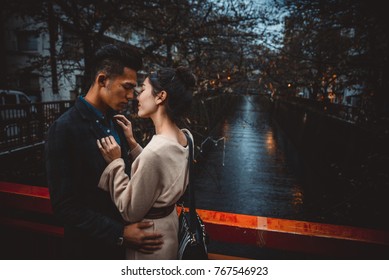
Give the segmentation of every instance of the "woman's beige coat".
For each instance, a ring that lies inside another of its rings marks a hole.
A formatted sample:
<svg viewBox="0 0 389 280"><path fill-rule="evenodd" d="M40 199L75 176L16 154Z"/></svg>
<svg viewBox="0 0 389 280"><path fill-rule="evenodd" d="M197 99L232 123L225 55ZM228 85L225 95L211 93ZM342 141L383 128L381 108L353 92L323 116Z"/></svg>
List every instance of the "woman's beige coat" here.
<svg viewBox="0 0 389 280"><path fill-rule="evenodd" d="M102 175L99 182L99 188L110 192L112 199L116 205L125 221L132 223L142 221L148 211L153 207L162 207L171 205L176 203L183 194L189 181L188 157L189 155L188 146L184 147L178 143L170 139L160 135L154 135L152 139L143 150L139 145L131 151L130 155L133 161L131 169L131 178L124 172L125 166L122 157L113 161L107 166ZM176 259L178 247L178 217L176 209L169 215L161 219L153 220L154 224L154 228L147 229L157 231L163 234L163 248L151 254L144 254L127 248L126 259ZM193 142L193 138L188 130L182 129L191 137Z"/></svg>

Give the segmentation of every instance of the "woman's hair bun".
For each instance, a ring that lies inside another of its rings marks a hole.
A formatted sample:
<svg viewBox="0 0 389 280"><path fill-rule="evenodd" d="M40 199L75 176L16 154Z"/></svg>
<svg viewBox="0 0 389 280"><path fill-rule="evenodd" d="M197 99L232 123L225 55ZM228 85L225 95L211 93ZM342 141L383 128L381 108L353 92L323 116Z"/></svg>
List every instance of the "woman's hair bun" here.
<svg viewBox="0 0 389 280"><path fill-rule="evenodd" d="M187 88L193 87L196 85L197 79L196 77L191 71L188 67L182 66L180 66L176 68L176 74L183 83L185 84Z"/></svg>

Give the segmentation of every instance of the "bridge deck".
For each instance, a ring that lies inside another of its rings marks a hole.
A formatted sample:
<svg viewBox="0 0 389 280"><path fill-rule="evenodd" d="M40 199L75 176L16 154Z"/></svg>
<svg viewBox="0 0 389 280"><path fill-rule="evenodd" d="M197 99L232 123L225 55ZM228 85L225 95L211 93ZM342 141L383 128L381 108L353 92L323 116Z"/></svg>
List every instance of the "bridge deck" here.
<svg viewBox="0 0 389 280"><path fill-rule="evenodd" d="M264 248L306 254L315 258L352 259L380 259L389 257L389 232L380 230L362 228L283 219L246 215L198 209L199 214L204 221L212 242L223 242L229 244L249 245L260 250ZM52 212L48 188L7 182L0 182L0 207L3 211L0 217L0 224L2 228L20 231L26 231L58 238L63 238L63 227L55 223L51 223L49 219L31 220L26 216L20 215L16 216L8 215L13 211L21 211L25 213L38 213L52 218ZM229 255L227 250L224 254L210 252L210 259L245 259L238 256Z"/></svg>

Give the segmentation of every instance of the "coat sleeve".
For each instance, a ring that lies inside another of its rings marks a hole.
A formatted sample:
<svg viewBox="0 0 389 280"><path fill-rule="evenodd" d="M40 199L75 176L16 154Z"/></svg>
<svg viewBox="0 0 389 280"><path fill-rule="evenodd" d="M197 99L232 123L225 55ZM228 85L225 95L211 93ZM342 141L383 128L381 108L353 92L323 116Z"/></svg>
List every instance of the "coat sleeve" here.
<svg viewBox="0 0 389 280"><path fill-rule="evenodd" d="M72 152L75 147L71 140L71 133L69 127L62 123L54 122L48 133L48 138L45 144L45 153L47 177L50 194L50 198L55 215L66 225L76 229L92 238L114 246L118 237L122 235L123 229L123 224L89 208L77 192L76 183L77 179L73 171L74 159Z"/></svg>
<svg viewBox="0 0 389 280"><path fill-rule="evenodd" d="M161 194L163 178L161 159L158 155L150 151L145 150L137 157L137 161L133 162L131 180L124 171L125 165L123 159L120 158L113 161L107 166L102 175L98 184L99 188L103 189L110 192L113 201L119 210L124 220L128 222L137 222L143 219L154 203Z"/></svg>
<svg viewBox="0 0 389 280"><path fill-rule="evenodd" d="M143 149L138 143L137 146L129 152L130 159L133 161L136 159L143 150Z"/></svg>

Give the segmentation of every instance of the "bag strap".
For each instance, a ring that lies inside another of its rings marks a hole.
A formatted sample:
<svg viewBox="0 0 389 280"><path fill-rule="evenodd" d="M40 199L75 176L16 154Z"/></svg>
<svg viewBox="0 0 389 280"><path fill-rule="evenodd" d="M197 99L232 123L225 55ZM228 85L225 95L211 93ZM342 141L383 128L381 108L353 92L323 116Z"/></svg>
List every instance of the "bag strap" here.
<svg viewBox="0 0 389 280"><path fill-rule="evenodd" d="M196 221L196 216L195 195L195 189L193 188L193 184L191 184L191 179L193 179L193 143L191 138L185 131L184 133L188 141L189 151L188 163L189 167L189 180L188 184L187 189L189 189L189 226L191 231L195 233L196 225L195 227Z"/></svg>

